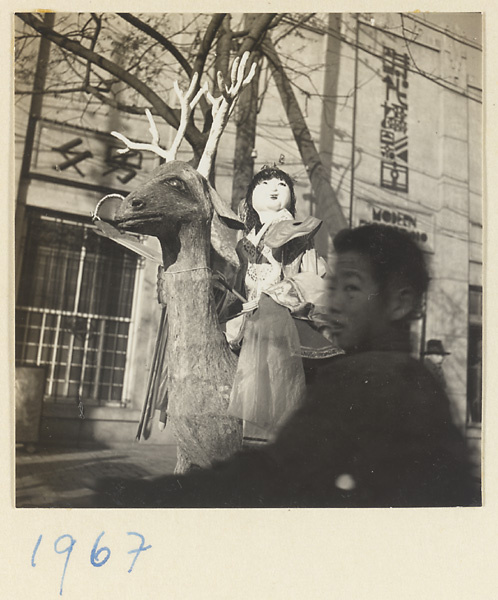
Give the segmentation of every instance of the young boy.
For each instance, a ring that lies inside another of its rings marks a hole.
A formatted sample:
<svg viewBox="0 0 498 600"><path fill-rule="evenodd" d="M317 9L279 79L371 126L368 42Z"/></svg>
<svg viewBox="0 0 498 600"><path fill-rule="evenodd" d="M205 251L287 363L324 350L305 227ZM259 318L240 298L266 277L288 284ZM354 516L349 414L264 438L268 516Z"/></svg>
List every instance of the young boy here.
<svg viewBox="0 0 498 600"><path fill-rule="evenodd" d="M464 440L451 422L448 399L421 362L410 357L409 322L420 315L422 297L427 288L428 276L422 252L406 232L385 226L368 225L339 233L335 239L336 261L330 296L331 326L337 342L347 354L322 361L308 390L308 402L283 425L274 442L262 449L242 452L211 469L177 477L164 477L154 482L115 486L107 491L112 502L125 506L214 507L372 507L461 506L476 504L479 500L472 494Z"/></svg>

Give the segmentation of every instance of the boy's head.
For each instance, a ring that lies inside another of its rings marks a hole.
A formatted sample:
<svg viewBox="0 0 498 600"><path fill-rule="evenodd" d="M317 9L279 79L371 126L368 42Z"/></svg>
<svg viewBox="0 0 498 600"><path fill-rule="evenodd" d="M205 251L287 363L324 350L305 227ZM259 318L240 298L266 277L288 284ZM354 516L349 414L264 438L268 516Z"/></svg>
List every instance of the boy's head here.
<svg viewBox="0 0 498 600"><path fill-rule="evenodd" d="M427 289L429 279L422 251L406 231L387 226L373 224L340 231L333 241L336 254L335 272L332 281L331 307L334 333L338 344L347 351L371 348L375 339L382 338L408 321L420 316L423 295Z"/></svg>

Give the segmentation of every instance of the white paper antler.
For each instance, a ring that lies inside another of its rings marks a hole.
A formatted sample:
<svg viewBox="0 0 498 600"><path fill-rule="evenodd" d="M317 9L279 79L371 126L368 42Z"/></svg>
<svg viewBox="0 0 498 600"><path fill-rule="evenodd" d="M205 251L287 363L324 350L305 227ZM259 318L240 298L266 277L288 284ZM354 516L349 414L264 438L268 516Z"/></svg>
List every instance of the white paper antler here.
<svg viewBox="0 0 498 600"><path fill-rule="evenodd" d="M121 153L125 153L132 149L139 150L151 151L163 158L168 162L174 160L179 147L183 139L190 115L204 93L212 105L212 111L213 121L205 148L198 167L197 171L207 178L209 175L218 144L229 117L232 112L241 89L251 81L256 71L256 63L253 63L248 74L244 79L244 72L251 53L247 52L242 56L234 59L231 70L231 84L228 88L221 72L217 73L218 84L222 95L215 99L209 91L206 83L193 95L199 78L198 72L194 74L187 90L184 94L175 80L174 88L180 102L180 120L178 129L170 149L166 150L159 145L159 134L150 110L145 110L150 125L149 130L151 134L152 142L148 143L133 142L119 132L111 131L112 135L124 143L126 147L117 151Z"/></svg>
<svg viewBox="0 0 498 600"><path fill-rule="evenodd" d="M150 124L149 130L152 138L152 143L146 143L134 142L128 139L127 137L120 133L115 131L111 131L111 135L122 141L127 147L116 151L121 154L127 153L130 149L150 151L166 159L168 158L168 151L159 146L159 135L151 113L149 109L145 109L145 112Z"/></svg>
<svg viewBox="0 0 498 600"><path fill-rule="evenodd" d="M150 124L149 131L151 133L152 143L140 143L131 141L122 134L118 132L112 131L111 134L123 142L127 147L117 151L120 153L126 153L131 149L151 151L163 158L168 162L174 160L179 147L184 136L190 115L202 96L207 92L207 84L203 85L192 98L198 79L198 73L194 73L187 92L183 93L179 86L177 81L174 82L174 88L180 102L180 121L178 129L169 151L159 146L159 134L151 113L149 109L144 109Z"/></svg>
<svg viewBox="0 0 498 600"><path fill-rule="evenodd" d="M231 85L228 87L221 72L217 72L218 85L223 95L215 99L208 90L206 94L212 106L213 121L205 148L197 169L206 179L209 175L213 160L219 141L230 115L233 110L237 98L242 88L248 84L254 76L256 69L256 63L253 63L247 76L244 79L244 71L250 55L247 51L242 57L237 57L233 62L231 72Z"/></svg>

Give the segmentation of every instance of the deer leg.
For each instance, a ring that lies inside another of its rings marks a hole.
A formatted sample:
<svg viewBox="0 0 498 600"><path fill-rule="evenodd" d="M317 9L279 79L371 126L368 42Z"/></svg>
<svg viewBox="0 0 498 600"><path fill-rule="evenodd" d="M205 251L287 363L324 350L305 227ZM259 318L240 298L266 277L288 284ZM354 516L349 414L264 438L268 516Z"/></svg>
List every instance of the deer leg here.
<svg viewBox="0 0 498 600"><path fill-rule="evenodd" d="M209 468L214 461L226 458L233 454L234 447L240 448L242 436L240 420L220 415L190 415L181 417L177 416L170 419L177 443L177 463L174 474L181 474L196 468Z"/></svg>
<svg viewBox="0 0 498 600"><path fill-rule="evenodd" d="M177 461L174 472L175 475L179 475L184 474L198 467L193 465L189 460L187 454L182 450L179 445L177 448Z"/></svg>

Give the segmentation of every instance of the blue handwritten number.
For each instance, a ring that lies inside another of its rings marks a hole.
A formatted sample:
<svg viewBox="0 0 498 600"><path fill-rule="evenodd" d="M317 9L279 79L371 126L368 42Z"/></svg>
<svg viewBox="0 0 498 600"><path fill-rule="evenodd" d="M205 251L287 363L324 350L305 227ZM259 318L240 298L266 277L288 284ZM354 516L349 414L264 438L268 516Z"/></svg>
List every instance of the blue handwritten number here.
<svg viewBox="0 0 498 600"><path fill-rule="evenodd" d="M92 549L90 559L92 565L96 567L100 567L104 565L108 560L111 554L110 548L104 546L97 550L98 545L100 540L105 532L103 531L98 537ZM99 556L102 552L106 553L105 557L99 561Z"/></svg>
<svg viewBox="0 0 498 600"><path fill-rule="evenodd" d="M34 561L35 559L36 554L42 539L42 535L40 535L35 546L32 554L31 563L32 567L36 567L36 565Z"/></svg>
<svg viewBox="0 0 498 600"><path fill-rule="evenodd" d="M63 584L66 570L68 563L68 561L76 541L72 536L68 534L64 534L57 538L54 544L54 549L56 553L60 554L67 553L67 556L65 562L61 580L60 590L59 594L62 595L63 588ZM65 538L69 538L70 542L68 547L62 549L58 549L58 543Z"/></svg>
<svg viewBox="0 0 498 600"><path fill-rule="evenodd" d="M140 546L137 548L133 550L128 551L129 554L135 553L135 556L133 560L129 570L128 569L128 573L131 573L134 567L136 561L140 553L151 548L153 546L149 545L144 547L145 538L141 534L133 532L127 532L128 535L133 535L137 536L141 539Z"/></svg>

